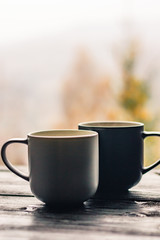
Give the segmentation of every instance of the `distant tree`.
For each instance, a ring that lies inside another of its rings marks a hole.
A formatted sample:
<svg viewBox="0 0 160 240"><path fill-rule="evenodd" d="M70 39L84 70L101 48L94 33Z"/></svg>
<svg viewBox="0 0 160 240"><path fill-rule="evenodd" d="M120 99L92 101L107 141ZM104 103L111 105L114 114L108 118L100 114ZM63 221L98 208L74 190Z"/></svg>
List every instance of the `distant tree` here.
<svg viewBox="0 0 160 240"><path fill-rule="evenodd" d="M149 126L151 125L153 120L152 117L153 116L147 106L148 101L150 98L150 90L148 82L146 79L142 79L138 77L135 73L135 69L137 61L138 56L137 53L137 45L131 42L127 50L127 54L124 53L121 60L122 78L123 83L123 87L120 93L119 92L120 102L121 105L129 115L132 120L141 121L145 123L145 124Z"/></svg>
<svg viewBox="0 0 160 240"><path fill-rule="evenodd" d="M151 96L150 87L151 80L141 78L135 73L136 67L138 60L138 46L136 42L131 41L125 53L124 51L120 60L120 66L122 73L122 80L123 86L118 96L119 101L120 105L125 112L128 113L128 120L144 122L145 126L145 130L151 130L155 129L157 125L157 121L159 117L147 106ZM160 154L159 147L160 141L154 137L147 140L145 144L145 161L146 165L147 165L153 162L158 158Z"/></svg>
<svg viewBox="0 0 160 240"><path fill-rule="evenodd" d="M68 127L73 127L77 128L77 124L82 121L97 120L101 120L110 118L113 113L113 106L117 104L114 100L113 93L110 82L110 78L106 75L102 75L98 74L98 71L92 61L84 50L81 50L78 54L76 62L70 75L65 82L63 90L63 99L62 104L63 102L64 116L64 121L61 125Z"/></svg>
<svg viewBox="0 0 160 240"><path fill-rule="evenodd" d="M144 122L146 129L150 130L155 128L157 118L150 110L147 105L150 98L150 89L148 84L149 82L145 79L139 78L135 72L138 57L137 50L137 45L131 42L120 57L119 65L122 75L121 73L122 86L116 94L114 90L115 86L112 83L112 79L106 74L100 74L91 59L86 52L87 51L82 50L78 53L76 61L70 74L66 79L62 93L62 106L64 115L63 116L57 127L66 128L77 128L78 123L82 121L107 120L127 120ZM157 145L154 139L153 143L147 143L146 153L147 157L145 162L148 164L155 160L153 156L157 156L158 149L154 150ZM155 148L150 148L153 144Z"/></svg>

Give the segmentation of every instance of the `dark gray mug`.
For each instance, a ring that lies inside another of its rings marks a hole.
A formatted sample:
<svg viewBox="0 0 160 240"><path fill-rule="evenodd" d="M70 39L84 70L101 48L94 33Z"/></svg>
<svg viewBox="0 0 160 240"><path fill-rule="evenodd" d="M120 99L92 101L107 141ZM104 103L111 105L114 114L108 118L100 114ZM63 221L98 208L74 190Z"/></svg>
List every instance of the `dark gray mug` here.
<svg viewBox="0 0 160 240"><path fill-rule="evenodd" d="M151 136L160 136L160 132L148 132L144 131L144 124L136 122L130 122L122 121L124 122L114 121L110 122L104 121L106 122L91 122L79 123L79 129L88 130L93 130L98 132L99 136L99 184L97 194L102 195L110 191L123 191L127 190L137 184L140 180L143 174L160 164L160 159L152 165L146 168L143 168L143 148L144 138Z"/></svg>
<svg viewBox="0 0 160 240"><path fill-rule="evenodd" d="M5 165L14 173L20 177L30 182L30 186L33 193L38 199L50 205L70 206L81 204L92 196L96 192L98 184L98 132L77 130L48 130L28 134L26 139L10 139L2 146L1 153L2 159ZM6 153L7 147L14 143L22 143L28 145L28 153L29 175L24 174L14 167L7 158Z"/></svg>

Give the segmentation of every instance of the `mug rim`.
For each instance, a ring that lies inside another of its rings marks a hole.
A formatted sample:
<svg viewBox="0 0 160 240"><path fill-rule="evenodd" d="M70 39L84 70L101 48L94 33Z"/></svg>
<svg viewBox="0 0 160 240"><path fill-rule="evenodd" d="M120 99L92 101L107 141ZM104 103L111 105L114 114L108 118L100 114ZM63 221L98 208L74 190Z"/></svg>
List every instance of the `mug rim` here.
<svg viewBox="0 0 160 240"><path fill-rule="evenodd" d="M48 130L42 130L34 132L28 133L27 135L28 137L37 138L46 139L44 138L51 139L60 139L64 138L66 139L84 138L96 136L99 134L96 132L91 130L87 130L71 129L50 129Z"/></svg>
<svg viewBox="0 0 160 240"><path fill-rule="evenodd" d="M144 123L133 121L89 121L87 122L82 122L77 125L80 127L87 127L95 129L108 129L112 128L116 129L121 128L119 129L126 128L130 128L143 127L144 125Z"/></svg>

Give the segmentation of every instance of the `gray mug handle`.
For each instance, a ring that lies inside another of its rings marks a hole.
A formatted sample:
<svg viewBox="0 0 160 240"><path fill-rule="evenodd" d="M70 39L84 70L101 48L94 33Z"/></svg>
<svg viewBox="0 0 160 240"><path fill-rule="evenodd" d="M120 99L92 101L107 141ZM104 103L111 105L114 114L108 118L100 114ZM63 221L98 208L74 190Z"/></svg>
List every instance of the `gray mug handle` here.
<svg viewBox="0 0 160 240"><path fill-rule="evenodd" d="M157 160L156 162L151 165L147 167L142 169L142 174L144 174L149 171L155 167L160 164L160 160ZM144 140L146 137L153 136L160 136L160 132L155 132L143 131L142 136Z"/></svg>
<svg viewBox="0 0 160 240"><path fill-rule="evenodd" d="M15 139L11 139L9 140L5 143L4 144L2 147L1 152L1 156L4 163L8 168L11 171L20 177L28 181L29 181L29 176L28 176L20 171L11 164L8 160L6 156L6 150L8 146L9 145L13 143L21 143L29 145L28 144L28 140L26 139L17 138Z"/></svg>

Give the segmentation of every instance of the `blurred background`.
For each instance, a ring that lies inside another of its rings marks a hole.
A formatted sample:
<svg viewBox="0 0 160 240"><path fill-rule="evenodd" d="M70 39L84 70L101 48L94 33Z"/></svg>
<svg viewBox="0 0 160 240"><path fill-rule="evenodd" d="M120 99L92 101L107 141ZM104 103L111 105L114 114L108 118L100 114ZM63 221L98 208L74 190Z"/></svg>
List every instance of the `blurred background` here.
<svg viewBox="0 0 160 240"><path fill-rule="evenodd" d="M26 137L28 132L48 129L67 128L76 128L79 122L91 120L125 120L140 121L145 123L145 130L160 130L160 110L159 106L160 100L160 16L159 12L160 6L160 0L83 0L79 1L75 0L0 0L0 129L0 148L7 139L15 137ZM145 167L160 157L160 140L152 137L145 141ZM16 144L8 149L9 159L15 164L27 164L27 147Z"/></svg>

